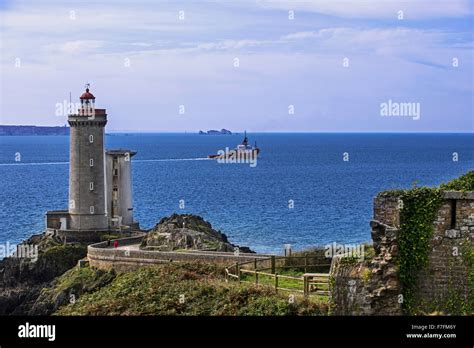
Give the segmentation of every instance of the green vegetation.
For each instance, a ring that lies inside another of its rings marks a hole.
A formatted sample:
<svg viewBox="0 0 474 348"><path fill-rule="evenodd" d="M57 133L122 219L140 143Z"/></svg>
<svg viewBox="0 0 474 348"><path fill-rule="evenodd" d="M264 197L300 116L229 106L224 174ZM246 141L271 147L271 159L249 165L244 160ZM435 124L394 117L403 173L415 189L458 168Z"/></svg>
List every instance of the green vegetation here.
<svg viewBox="0 0 474 348"><path fill-rule="evenodd" d="M359 263L360 262L360 258L356 256L352 256L352 255L350 256L342 256L340 260L341 264L346 265L355 265Z"/></svg>
<svg viewBox="0 0 474 348"><path fill-rule="evenodd" d="M442 201L440 189L422 187L405 191L400 197L403 203L403 207L400 213L400 233L398 238L399 254L397 259L399 270L399 278L403 288L403 307L408 313L412 312L415 302L414 294L416 290L417 282L417 277L420 270L427 265L428 260L429 244L433 234L433 222L435 218Z"/></svg>
<svg viewBox="0 0 474 348"><path fill-rule="evenodd" d="M118 275L108 284L94 292L83 295L74 303L61 307L54 315L218 315L322 315L327 314L327 305L313 302L304 299L295 299L295 303L289 303L287 295L277 294L270 288L232 282L226 283L223 276L223 267L214 265L194 262L178 264L172 263L143 268L135 271ZM78 278L83 282L88 283L87 277L94 275L90 271L82 270ZM68 286L66 278L62 284Z"/></svg>
<svg viewBox="0 0 474 348"><path fill-rule="evenodd" d="M463 192L470 191L474 191L474 170L467 173L446 183L441 184L438 188L442 191L459 191ZM398 197L404 194L408 190L400 189L396 189L394 190L390 190L379 192L378 197ZM416 187L413 188L416 189Z"/></svg>
<svg viewBox="0 0 474 348"><path fill-rule="evenodd" d="M54 246L48 249L44 252L39 254L38 262L42 264L46 264L55 266L58 268L64 268L64 271L74 266L77 261L78 260L86 256L87 252L87 247L82 245L61 245L59 246Z"/></svg>
<svg viewBox="0 0 474 348"><path fill-rule="evenodd" d="M49 248L44 251L40 251L37 262L32 265L33 268L37 270L39 278L46 281L62 274L71 268L75 266L78 260L85 257L87 253L87 247L83 245L56 245Z"/></svg>
<svg viewBox="0 0 474 348"><path fill-rule="evenodd" d="M279 275L284 277L278 277L278 291L290 294L294 291L294 295L301 294L303 293L304 285L303 274L305 273L303 269L299 268L277 268L276 273ZM275 289L275 277L270 272L270 270L265 270L258 274L258 285L266 286L272 289ZM313 293L307 300L319 303L328 303L328 296ZM241 281L255 284L256 282L255 274L243 272L241 272ZM329 283L324 285L319 285L318 290L323 290L327 291L329 287ZM288 277L295 277L293 278L286 278Z"/></svg>
<svg viewBox="0 0 474 348"><path fill-rule="evenodd" d="M43 288L40 295L36 301L35 308L36 306L37 313L45 314L49 314L55 311L60 306L75 300L83 294L95 291L108 284L114 279L115 275L114 271L109 272L87 267L80 268L76 266L66 272L54 280L50 287Z"/></svg>
<svg viewBox="0 0 474 348"><path fill-rule="evenodd" d="M448 190L455 191L474 191L474 171L471 171L463 175L458 178L452 180L447 183L440 185L440 189L446 191L450 191Z"/></svg>
<svg viewBox="0 0 474 348"><path fill-rule="evenodd" d="M72 245L69 244L65 245L56 245L49 248L43 252L40 256L43 260L53 262L67 262L72 258L76 263L78 257L83 257L86 255L87 247L83 245Z"/></svg>
<svg viewBox="0 0 474 348"><path fill-rule="evenodd" d="M74 292L77 296L84 292L92 292L110 283L116 276L114 271L108 271L87 267L83 267L81 268L76 266L68 271L59 278L54 289L57 292L63 291Z"/></svg>
<svg viewBox="0 0 474 348"><path fill-rule="evenodd" d="M372 244L364 244L364 260L367 261L371 261L375 256L375 250Z"/></svg>
<svg viewBox="0 0 474 348"><path fill-rule="evenodd" d="M278 278L278 286L284 288L297 290L302 291L303 289L303 279ZM266 285L274 287L275 281L274 277L270 273L270 271L266 271L264 271L270 275L265 275L259 274L258 279L260 285ZM295 277L302 277L303 272L297 270L291 269L287 269L285 270L278 270L278 275L281 275ZM253 274L241 272L241 280L255 283L255 275Z"/></svg>
<svg viewBox="0 0 474 348"><path fill-rule="evenodd" d="M474 251L469 241L467 241L463 246L461 253L464 255L465 261L467 263L470 270L468 282L469 286L469 292L468 296L467 301L463 302L465 310L463 314L474 315Z"/></svg>

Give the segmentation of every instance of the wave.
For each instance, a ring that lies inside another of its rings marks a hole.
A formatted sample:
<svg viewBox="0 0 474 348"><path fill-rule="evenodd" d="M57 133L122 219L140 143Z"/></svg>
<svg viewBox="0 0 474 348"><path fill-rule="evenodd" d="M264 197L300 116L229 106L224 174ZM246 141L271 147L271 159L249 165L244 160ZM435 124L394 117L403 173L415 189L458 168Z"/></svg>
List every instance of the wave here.
<svg viewBox="0 0 474 348"><path fill-rule="evenodd" d="M0 163L0 166L17 166L42 165L62 165L69 164L69 162L47 162L29 163L24 163L18 162L20 163Z"/></svg>
<svg viewBox="0 0 474 348"><path fill-rule="evenodd" d="M30 163L19 162L15 163L0 163L0 166L28 166L49 165L62 165L69 164L69 162L42 162ZM162 162L183 161L193 161L206 160L210 160L210 159L206 157L204 158L190 158L178 159L180 158L174 159L148 159L136 160L132 160L133 163L146 162Z"/></svg>
<svg viewBox="0 0 474 348"><path fill-rule="evenodd" d="M160 162L179 161L194 161L205 160L209 160L211 159L206 157L204 158L194 158L176 159L149 159L137 160L133 160L134 164L136 162Z"/></svg>

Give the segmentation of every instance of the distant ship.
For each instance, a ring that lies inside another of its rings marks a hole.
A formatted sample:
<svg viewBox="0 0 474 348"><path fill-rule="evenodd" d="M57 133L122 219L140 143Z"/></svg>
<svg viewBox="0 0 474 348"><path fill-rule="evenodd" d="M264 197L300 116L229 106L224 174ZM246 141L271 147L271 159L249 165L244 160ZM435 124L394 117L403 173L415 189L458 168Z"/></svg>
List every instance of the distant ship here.
<svg viewBox="0 0 474 348"><path fill-rule="evenodd" d="M256 158L260 151L260 150L257 146L256 141L254 146L249 145L247 136L245 131L244 140L236 148L232 150L226 149L225 151L221 150L216 154L209 155L208 158L215 159L219 159L233 157L242 158Z"/></svg>

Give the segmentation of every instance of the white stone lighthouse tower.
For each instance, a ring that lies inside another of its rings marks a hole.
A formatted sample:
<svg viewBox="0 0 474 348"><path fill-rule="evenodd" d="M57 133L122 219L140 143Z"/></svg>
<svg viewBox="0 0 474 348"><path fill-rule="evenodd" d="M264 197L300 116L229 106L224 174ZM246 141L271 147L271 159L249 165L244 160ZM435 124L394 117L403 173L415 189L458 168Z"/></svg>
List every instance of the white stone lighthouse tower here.
<svg viewBox="0 0 474 348"><path fill-rule="evenodd" d="M125 149L114 149L105 151L104 137L107 118L106 109L95 109L95 98L86 85L86 90L80 97L81 104L77 113L68 115L68 122L70 126L69 200L68 210L54 210L46 212L46 227L48 232L57 233L68 241L85 241L89 242L98 241L102 235L111 231L115 233L126 233L139 229L139 223L134 221L133 214L132 183L132 166L131 159L137 152Z"/></svg>
<svg viewBox="0 0 474 348"><path fill-rule="evenodd" d="M75 230L108 230L105 166L104 131L107 120L106 109L95 109L95 97L89 90L89 85L86 85L86 90L80 97L81 105L77 114L68 115L68 122L70 126L70 156L69 179L69 223L68 229Z"/></svg>

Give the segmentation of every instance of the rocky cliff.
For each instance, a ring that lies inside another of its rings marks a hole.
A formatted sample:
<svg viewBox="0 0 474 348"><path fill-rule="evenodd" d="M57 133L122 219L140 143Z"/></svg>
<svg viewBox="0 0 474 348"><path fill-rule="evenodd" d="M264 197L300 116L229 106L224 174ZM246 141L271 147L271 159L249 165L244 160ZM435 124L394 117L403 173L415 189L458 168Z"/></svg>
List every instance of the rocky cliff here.
<svg viewBox="0 0 474 348"><path fill-rule="evenodd" d="M190 214L174 214L169 217L162 218L148 233L144 239L141 246L142 249L149 249L165 251L184 250L204 250L228 252L233 252L237 247L241 253L254 253L247 247L243 247L235 245L229 242L227 236L221 232L212 228L211 224L203 219L202 217Z"/></svg>
<svg viewBox="0 0 474 348"><path fill-rule="evenodd" d="M36 260L32 260L23 258L11 257L6 258L0 261L0 315L25 315L32 314L31 309L43 288L49 286L51 281L56 277L59 276L77 264L78 260L86 256L86 245L64 245L54 236L43 234L39 235L35 235L24 241L21 245L38 246L38 256ZM39 314L47 314L40 312Z"/></svg>

